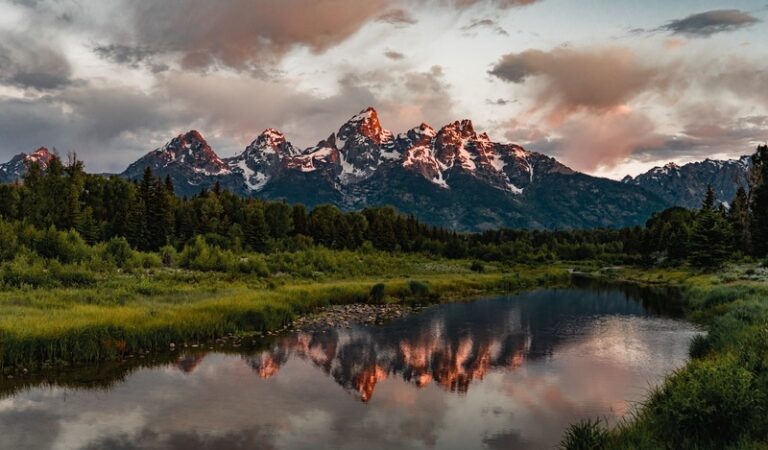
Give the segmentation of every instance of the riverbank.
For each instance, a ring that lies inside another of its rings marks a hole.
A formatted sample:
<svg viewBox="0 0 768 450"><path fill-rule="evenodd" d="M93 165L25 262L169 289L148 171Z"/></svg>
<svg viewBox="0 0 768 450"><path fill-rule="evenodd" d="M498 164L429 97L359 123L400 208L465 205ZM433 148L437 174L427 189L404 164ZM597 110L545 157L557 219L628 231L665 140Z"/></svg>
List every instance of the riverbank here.
<svg viewBox="0 0 768 450"><path fill-rule="evenodd" d="M617 426L608 429L599 419L573 425L565 435L562 446L569 449L647 449L680 448L715 449L768 449L768 309L768 270L753 266L733 266L717 274L701 274L681 269L652 269L616 268L591 272L587 275L598 280L660 286L672 286L681 289L686 317L704 326L708 335L693 340L690 350L691 359L685 366L669 376L662 385L652 389L646 401Z"/></svg>
<svg viewBox="0 0 768 450"><path fill-rule="evenodd" d="M115 271L95 275L95 281L86 287L32 288L28 286L0 291L0 363L4 376L13 376L25 370L100 361L120 360L129 355L150 354L167 350L170 345L193 345L210 342L228 335L262 334L284 329L296 318L328 305L365 304L422 304L466 298L493 292L510 292L533 287L568 283L570 275L564 267L507 267L486 265L471 271L472 261L451 261L378 254L368 256L349 253L341 256L360 259L341 265L342 269L304 275L273 271L267 275L194 271L175 268L157 268L124 273Z"/></svg>

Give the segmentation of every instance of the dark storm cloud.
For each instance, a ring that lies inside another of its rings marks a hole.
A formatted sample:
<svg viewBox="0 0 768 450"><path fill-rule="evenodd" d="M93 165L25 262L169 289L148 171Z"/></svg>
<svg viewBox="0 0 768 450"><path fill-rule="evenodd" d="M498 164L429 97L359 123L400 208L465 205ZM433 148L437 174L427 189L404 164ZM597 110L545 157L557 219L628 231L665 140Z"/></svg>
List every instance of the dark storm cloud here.
<svg viewBox="0 0 768 450"><path fill-rule="evenodd" d="M24 89L34 89L40 91L59 89L72 83L72 68L67 59L49 42L44 42L34 36L14 36L5 34L0 41L0 83L15 86Z"/></svg>
<svg viewBox="0 0 768 450"><path fill-rule="evenodd" d="M149 62L157 53L157 51L147 46L133 46L117 44L110 44L106 45L101 45L94 47L94 52L101 58L120 64L136 68L145 62Z"/></svg>
<svg viewBox="0 0 768 450"><path fill-rule="evenodd" d="M133 89L112 87L75 86L60 93L34 98L0 98L0 161L6 161L14 154L31 151L41 146L56 147L63 153L74 151L91 167L95 166L102 170L122 170L127 164L146 151L157 138L167 139L168 130L188 125L192 119L188 114L181 114L172 107L162 93L147 94Z"/></svg>
<svg viewBox="0 0 768 450"><path fill-rule="evenodd" d="M717 33L733 31L748 27L759 22L760 20L746 12L734 9L726 10L714 10L690 15L682 19L674 20L659 28L659 30L668 31L672 33L694 37L708 37Z"/></svg>

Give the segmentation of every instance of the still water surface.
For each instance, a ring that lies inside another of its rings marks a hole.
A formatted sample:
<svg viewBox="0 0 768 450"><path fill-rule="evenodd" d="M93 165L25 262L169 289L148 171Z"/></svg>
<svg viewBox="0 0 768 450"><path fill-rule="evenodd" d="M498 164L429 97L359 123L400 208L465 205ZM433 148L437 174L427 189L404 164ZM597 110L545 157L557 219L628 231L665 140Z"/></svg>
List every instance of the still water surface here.
<svg viewBox="0 0 768 450"><path fill-rule="evenodd" d="M685 362L688 344L697 331L691 324L649 311L649 298L617 288L570 288L483 299L469 303L440 305L384 326L287 335L271 341L266 349L245 351L241 354L182 354L170 363L131 371L107 388L88 388L88 378L80 386L36 385L0 398L0 448L17 449L540 449L554 448L568 424L581 418L602 416L614 421L642 399L648 387Z"/></svg>

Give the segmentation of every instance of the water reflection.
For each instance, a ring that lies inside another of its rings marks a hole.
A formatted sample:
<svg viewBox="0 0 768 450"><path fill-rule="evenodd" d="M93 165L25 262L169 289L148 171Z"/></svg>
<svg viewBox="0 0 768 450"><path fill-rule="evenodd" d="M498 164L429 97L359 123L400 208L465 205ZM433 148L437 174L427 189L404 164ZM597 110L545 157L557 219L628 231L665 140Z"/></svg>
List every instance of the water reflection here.
<svg viewBox="0 0 768 450"><path fill-rule="evenodd" d="M0 448L223 448L313 448L426 448L453 449L552 448L567 424L581 417L606 416L615 418L626 412L632 400L639 400L649 385L684 361L688 341L696 331L688 324L652 314L647 305L658 303L646 295L614 289L593 287L586 289L544 290L517 296L438 306L386 326L292 335L274 341L268 349L240 354L185 354L172 364L137 370L110 389L99 391L57 387L31 388L0 401Z"/></svg>
<svg viewBox="0 0 768 450"><path fill-rule="evenodd" d="M591 285L589 290L575 291L541 291L518 297L480 301L471 304L447 305L389 327L298 334L282 340L269 350L246 358L250 366L264 379L277 374L282 366L292 358L307 360L349 390L356 391L363 402L370 400L378 382L395 376L420 388L434 382L446 391L464 393L474 380L482 380L489 370L498 369L512 370L522 365L527 358L541 358L550 355L558 344L572 336L582 334L584 328L594 326L595 316L640 317L648 315L649 305L661 305L665 297L654 297L647 291L629 287L620 288ZM618 351L632 352L629 347ZM650 355L640 354L641 359Z"/></svg>

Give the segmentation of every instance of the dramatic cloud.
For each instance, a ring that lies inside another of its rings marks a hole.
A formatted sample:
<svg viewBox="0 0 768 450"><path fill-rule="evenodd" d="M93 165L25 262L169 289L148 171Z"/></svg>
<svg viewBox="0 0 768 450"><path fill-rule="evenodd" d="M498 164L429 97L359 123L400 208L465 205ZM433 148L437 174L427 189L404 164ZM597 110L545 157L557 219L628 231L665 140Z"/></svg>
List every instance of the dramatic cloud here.
<svg viewBox="0 0 768 450"><path fill-rule="evenodd" d="M557 122L561 121L569 114L582 109L606 111L625 104L651 87L665 83L663 73L658 69L645 64L630 50L622 48L610 48L579 50L568 48L558 48L551 51L529 50L519 53L507 54L500 59L489 73L501 80L517 84L524 84L530 79L534 80L535 103L534 110L550 110L549 118Z"/></svg>
<svg viewBox="0 0 768 450"><path fill-rule="evenodd" d="M759 19L745 12L734 9L727 10L715 10L694 14L686 17L682 19L674 20L658 29L672 33L696 37L708 37L717 33L733 31L741 29L758 23Z"/></svg>
<svg viewBox="0 0 768 450"><path fill-rule="evenodd" d="M574 169L582 171L594 171L599 168L610 168L618 164L641 148L661 146L665 139L657 133L655 125L646 115L632 111L627 108L621 108L599 115L582 115L571 117L558 131L563 137L556 151L563 158L569 162Z"/></svg>
<svg viewBox="0 0 768 450"><path fill-rule="evenodd" d="M577 170L605 172L630 159L637 161L669 160L746 153L768 133L758 114L739 119L742 110L764 111L761 106L768 100L768 69L765 65L735 57L704 59L657 59L653 62L628 49L615 48L591 49L559 48L548 52L533 50L506 55L489 71L492 75L519 88L518 94L527 96L533 106L518 120L506 123L506 136L527 143L536 149L554 154ZM654 111L664 111L665 115L648 113ZM692 98L702 99L691 103Z"/></svg>
<svg viewBox="0 0 768 450"><path fill-rule="evenodd" d="M12 85L23 88L29 88L41 91L61 88L72 83L72 69L66 57L54 46L48 41L35 36L0 35L0 83Z"/></svg>
<svg viewBox="0 0 768 450"><path fill-rule="evenodd" d="M562 157L579 169L621 164L622 158L674 159L674 155L734 154L767 134L768 68L758 45L742 46L717 33L749 28L749 43L766 41L765 12L757 6L695 14L642 32L644 36L617 47L615 32L605 29L584 7L533 0L307 0L170 0L159 2L76 0L0 0L0 161L42 145L77 151L93 170L119 170L140 155L190 127L200 129L224 157L236 153L265 127L279 127L299 146L313 145L366 105L376 107L386 128L401 132L423 121L438 127L457 118L470 118L495 137L502 134L511 140ZM503 27L516 33L505 56L495 52ZM568 42L568 46L525 50L529 42ZM660 6L657 17L683 17L675 7Z"/></svg>
<svg viewBox="0 0 768 450"><path fill-rule="evenodd" d="M102 58L118 64L127 66L133 68L139 68L143 64L150 68L154 72L160 72L170 68L166 64L152 62L158 52L150 47L140 47L117 44L110 44L93 47L94 52Z"/></svg>
<svg viewBox="0 0 768 450"><path fill-rule="evenodd" d="M162 90L175 102L176 109L193 111L200 123L205 124L207 134L217 134L235 139L228 150L230 154L240 150L262 130L268 127L280 128L294 144L303 147L309 146L326 137L354 114L366 106L376 106L384 126L396 131L404 131L426 120L441 125L454 119L453 106L440 66L436 66L425 72L408 72L401 74L393 74L370 72L348 72L338 79L336 92L331 95L322 96L296 89L290 81L285 82L220 74L201 75L192 72L172 71L164 78Z"/></svg>
<svg viewBox="0 0 768 450"><path fill-rule="evenodd" d="M678 112L679 120L684 124L678 134L665 140L661 145L637 149L636 157L650 160L682 158L687 159L700 159L717 155L728 154L739 155L751 153L756 145L765 142L768 137L768 116L739 116L737 107L722 105L718 108L714 108L707 101L681 106Z"/></svg>
<svg viewBox="0 0 768 450"><path fill-rule="evenodd" d="M316 52L321 52L349 37L389 5L390 0L373 0L362 2L355 0L282 0L278 2L269 0L230 0L213 2L206 0L170 0L161 2L138 2L133 4L136 30L136 39L138 46L151 47L154 51L180 52L183 67L191 69L202 69L212 66L221 65L240 70L257 68L296 46L305 46Z"/></svg>
<svg viewBox="0 0 768 450"><path fill-rule="evenodd" d="M122 170L130 162L148 150L151 143L168 137L168 130L188 123L192 120L189 114L174 110L161 93L146 94L129 88L111 87L76 86L53 95L27 99L0 98L0 136L6 157L22 152L28 152L40 146L56 147L63 153L74 151L91 167L113 171Z"/></svg>

